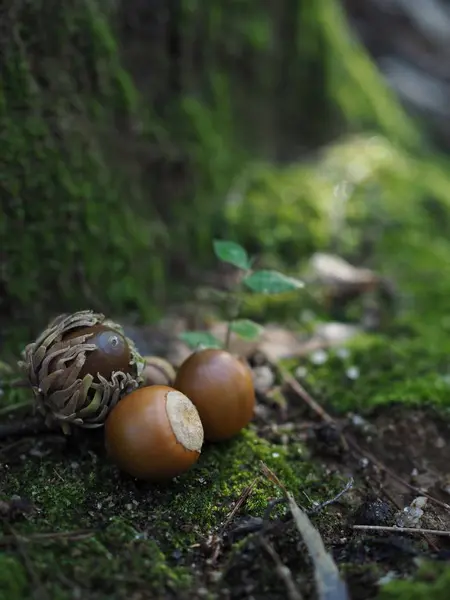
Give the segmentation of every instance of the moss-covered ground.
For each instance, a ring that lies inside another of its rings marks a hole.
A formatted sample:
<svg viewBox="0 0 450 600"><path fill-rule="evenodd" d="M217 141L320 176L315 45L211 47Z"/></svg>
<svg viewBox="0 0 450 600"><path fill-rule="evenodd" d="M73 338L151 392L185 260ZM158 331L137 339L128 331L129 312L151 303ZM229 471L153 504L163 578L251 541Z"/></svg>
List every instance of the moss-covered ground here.
<svg viewBox="0 0 450 600"><path fill-rule="evenodd" d="M369 232L374 236L364 260L394 283L393 301L384 306L382 297L374 300L382 317L375 331L362 333L347 345L347 354L331 349L324 364L315 364L307 358L286 363L289 368L306 367L301 383L339 420L350 410L364 416L372 427L368 437L347 422L350 433L363 449L363 455L336 449L337 436L320 425L299 399L289 393L287 413L282 414L276 404L262 400L254 423L231 442L206 446L199 462L191 471L164 486L136 482L120 474L105 456L101 433L67 439L56 434L3 440L0 445L0 496L5 502L16 496L29 500L34 509L20 518L5 512L0 540L0 598L7 600L88 598L99 599L286 597L282 581L274 575L272 563L257 544L258 534L244 528L262 516L270 500L281 494L260 472L261 461L269 465L305 508L331 497L344 485L350 473L357 478L354 490L335 508L326 509L313 520L347 577L354 599L374 598L444 598L448 592L448 571L422 567L417 582L408 583L420 562L445 558L445 539L418 536L378 538L354 532L350 527L356 508L374 495L389 503L392 510L406 506L416 495L371 463L367 468L361 460L366 451L409 483L414 469L427 481L428 493L446 503L445 480L449 458L449 349L447 302L450 280L447 273L450 245L446 223L450 223L449 185L444 170L428 171L421 162L420 194L406 184L417 177L414 168L402 173L408 156L398 156L387 142L352 140L331 150L314 165L278 173L280 191L288 177L310 186L312 196L325 189L315 217L302 223L314 243L312 249L327 249L327 230L331 227L324 170L333 157L348 154L342 165L361 160L361 148L366 148L366 171L382 183L374 208L367 201L367 181L356 187L344 214L347 237L353 243L339 251L355 260ZM260 319L282 319L302 332L301 315L307 308L318 322L330 319L329 306L321 295L307 289L301 297L288 298L284 304L254 297L246 304L245 313ZM314 597L309 561L296 533L283 519L270 536L306 597ZM449 527L448 511L430 501L424 525L436 529ZM343 309L342 319L357 323L363 309L359 298ZM1 405L13 404L25 398L27 391L5 389ZM278 254L289 264L289 254L277 245L261 249L268 263ZM367 169L384 150L394 156L380 169ZM229 514L250 485L252 492L231 520ZM396 181L403 197L396 197L396 188L383 187L383 177L391 184ZM357 367L359 375L351 380L345 373L349 366ZM280 194L289 205L294 184ZM379 588L378 579L392 576L394 581ZM289 266L292 271L304 270L305 260ZM288 215L284 227L293 227Z"/></svg>

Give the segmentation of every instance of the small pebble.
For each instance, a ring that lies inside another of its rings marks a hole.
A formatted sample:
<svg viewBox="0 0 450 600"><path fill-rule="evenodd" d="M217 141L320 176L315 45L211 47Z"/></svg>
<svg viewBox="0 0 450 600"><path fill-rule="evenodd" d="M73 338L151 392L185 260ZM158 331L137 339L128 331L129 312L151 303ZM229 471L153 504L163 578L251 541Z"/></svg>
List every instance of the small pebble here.
<svg viewBox="0 0 450 600"><path fill-rule="evenodd" d="M268 392L273 386L275 381L275 377L273 372L269 366L265 365L260 366L252 368L252 374L254 386L257 393L264 394Z"/></svg>
<svg viewBox="0 0 450 600"><path fill-rule="evenodd" d="M295 378L298 379L302 379L306 377L308 373L308 370L303 366L298 366L295 372Z"/></svg>
<svg viewBox="0 0 450 600"><path fill-rule="evenodd" d="M362 428L366 426L367 425L367 421L361 416L357 414L351 414L350 416L350 420L352 424L356 427Z"/></svg>
<svg viewBox="0 0 450 600"><path fill-rule="evenodd" d="M385 585L396 579L397 577L396 573L394 571L390 571L387 573L378 580L378 584L381 586Z"/></svg>
<svg viewBox="0 0 450 600"><path fill-rule="evenodd" d="M350 366L346 371L346 375L349 379L354 380L358 379L360 375L360 371L358 367L354 366Z"/></svg>
<svg viewBox="0 0 450 600"><path fill-rule="evenodd" d="M354 523L360 525L390 525L393 517L393 511L392 506L385 501L378 498L377 499L365 501L358 507L354 515Z"/></svg>
<svg viewBox="0 0 450 600"><path fill-rule="evenodd" d="M399 527L413 527L415 528L420 527L422 517L424 513L423 508L427 505L428 499L423 496L419 496L412 501L411 504L398 513L397 512L396 525Z"/></svg>
<svg viewBox="0 0 450 600"><path fill-rule="evenodd" d="M325 363L328 359L328 353L323 350L318 350L314 352L313 352L310 357L310 361L315 365L321 365Z"/></svg>

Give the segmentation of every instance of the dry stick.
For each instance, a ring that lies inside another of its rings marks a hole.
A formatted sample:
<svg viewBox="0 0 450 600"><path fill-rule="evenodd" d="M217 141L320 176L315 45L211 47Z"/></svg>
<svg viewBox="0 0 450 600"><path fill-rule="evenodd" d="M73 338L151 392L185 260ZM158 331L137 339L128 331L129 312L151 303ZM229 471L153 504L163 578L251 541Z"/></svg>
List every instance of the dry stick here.
<svg viewBox="0 0 450 600"><path fill-rule="evenodd" d="M234 517L237 513L242 507L245 503L252 492L255 486L259 479L257 476L252 483L243 490L238 499L234 507L228 514L220 530L219 537L215 536L215 541L214 550L210 559L211 564L214 564L217 560L219 556L222 545L223 539L223 534L226 529Z"/></svg>
<svg viewBox="0 0 450 600"><path fill-rule="evenodd" d="M274 562L277 575L282 581L286 589L287 596L289 600L303 600L303 596L297 588L291 572L289 568L283 564L278 554L275 549L269 541L262 537L261 536L260 543L262 547Z"/></svg>
<svg viewBox="0 0 450 600"><path fill-rule="evenodd" d="M411 533L428 534L433 535L450 537L450 531L439 530L431 529L415 528L405 527L385 526L367 525L354 525L352 529L358 530L377 531L386 532L407 533Z"/></svg>
<svg viewBox="0 0 450 600"><path fill-rule="evenodd" d="M259 479L257 476L252 483L243 490L238 499L233 509L228 514L222 527L222 532L226 528L237 513L245 503L252 492L255 486Z"/></svg>
<svg viewBox="0 0 450 600"><path fill-rule="evenodd" d="M288 371L279 365L272 364L272 367L278 370L283 382L291 387L291 388L322 420L330 425L335 425L336 423L332 416L327 413L323 408L306 390ZM345 450L348 450L348 444L344 435L340 432L340 438L342 445Z"/></svg>
<svg viewBox="0 0 450 600"><path fill-rule="evenodd" d="M286 369L277 364L271 365L278 371L284 383L288 384L299 397L303 399L314 412L324 421L330 424L334 424L335 420L321 407L303 387Z"/></svg>
<svg viewBox="0 0 450 600"><path fill-rule="evenodd" d="M410 484L392 471L377 459L371 453L364 451L354 439L342 434L341 438L346 448L350 445L362 455L366 456L372 462L394 479L416 493L424 496L438 505L450 511L450 505L435 498L429 494ZM279 372L284 382L288 384L310 407L321 419L330 424L334 424L335 420L322 408L293 376L279 365L273 365Z"/></svg>
<svg viewBox="0 0 450 600"><path fill-rule="evenodd" d="M426 492L410 484L386 466L371 453L362 449L356 441L350 437L346 437L347 440L350 445L362 455L366 457L381 470L388 474L391 477L412 491L418 494L426 497L431 501L445 509L450 511L450 505L432 496Z"/></svg>
<svg viewBox="0 0 450 600"><path fill-rule="evenodd" d="M319 600L349 600L348 590L345 582L341 577L338 568L331 555L327 552L320 534L317 529L313 526L307 515L297 504L291 494L280 481L273 471L266 465L262 462L262 470L268 479L280 487L287 499L294 522L306 546L313 565L314 575L317 593Z"/></svg>

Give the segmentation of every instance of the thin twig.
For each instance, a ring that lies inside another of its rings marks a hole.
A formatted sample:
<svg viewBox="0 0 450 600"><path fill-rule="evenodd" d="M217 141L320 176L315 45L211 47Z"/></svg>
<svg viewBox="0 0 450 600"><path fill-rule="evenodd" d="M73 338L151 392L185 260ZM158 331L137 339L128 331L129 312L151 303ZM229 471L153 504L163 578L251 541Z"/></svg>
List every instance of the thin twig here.
<svg viewBox="0 0 450 600"><path fill-rule="evenodd" d="M335 424L335 421L309 393L305 389L289 372L278 364L272 365L279 373L284 383L290 386L295 393L306 402L311 409L324 421L330 424Z"/></svg>
<svg viewBox="0 0 450 600"><path fill-rule="evenodd" d="M232 520L245 503L252 492L259 478L260 477L256 477L253 482L242 491L234 507L228 514L218 534L214 535L212 539L212 543L213 551L209 562L213 564L218 560L223 543L223 536L228 526Z"/></svg>
<svg viewBox="0 0 450 600"><path fill-rule="evenodd" d="M303 511L295 501L293 496L281 483L279 479L267 465L263 464L263 471L272 482L279 484L281 489L286 496L293 519L296 526L304 541L313 564L316 587L319 600L349 600L348 590L345 582L341 577L337 566L332 556L327 552L320 534L318 530L314 527L305 511Z"/></svg>
<svg viewBox="0 0 450 600"><path fill-rule="evenodd" d="M381 470L388 474L391 477L412 491L419 495L427 497L431 501L445 509L450 511L450 505L432 496L423 490L412 485L394 472L368 451L364 450L353 438L346 436L347 442L359 453L367 458Z"/></svg>
<svg viewBox="0 0 450 600"><path fill-rule="evenodd" d="M385 526L367 525L354 525L353 529L357 530L378 531L386 532L407 533L414 533L434 535L450 537L450 531L439 530L431 529L415 528L407 527Z"/></svg>
<svg viewBox="0 0 450 600"><path fill-rule="evenodd" d="M238 499L234 507L229 513L226 518L222 527L222 531L226 529L229 524L235 516L245 503L252 492L255 486L259 479L257 476L252 483L243 490Z"/></svg>
<svg viewBox="0 0 450 600"><path fill-rule="evenodd" d="M308 515L312 515L322 510L326 507L339 501L342 496L350 490L352 489L354 481L352 476L350 477L345 486L341 491L337 493L334 497L319 504L310 511L306 511Z"/></svg>
<svg viewBox="0 0 450 600"><path fill-rule="evenodd" d="M289 372L279 364L270 363L273 369L278 373L281 378L283 383L289 385L294 392L302 399L319 418L328 424L336 427L336 423L335 419L325 411L325 410ZM348 450L348 444L346 439L342 432L339 432L340 441L344 450Z"/></svg>
<svg viewBox="0 0 450 600"><path fill-rule="evenodd" d="M274 562L276 573L283 583L286 589L287 596L289 600L303 600L303 596L298 589L295 583L291 572L289 568L283 564L277 552L270 542L261 536L260 541L261 546Z"/></svg>

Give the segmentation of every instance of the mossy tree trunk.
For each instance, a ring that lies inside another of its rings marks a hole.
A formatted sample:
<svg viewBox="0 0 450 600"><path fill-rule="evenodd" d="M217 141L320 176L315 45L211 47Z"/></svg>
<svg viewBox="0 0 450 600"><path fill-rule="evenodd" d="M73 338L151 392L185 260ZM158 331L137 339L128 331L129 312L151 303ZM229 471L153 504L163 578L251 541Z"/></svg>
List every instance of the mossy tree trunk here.
<svg viewBox="0 0 450 600"><path fill-rule="evenodd" d="M181 254L189 260L208 262L211 236L226 232L222 209L233 182L251 159L291 159L337 133L344 126L369 126L387 131L402 143L415 144L415 134L358 45L352 41L337 0L296 0L268 1L262 5L252 0L199 2L195 0L166 0L100 3L96 0L72 0L59 4L43 0L33 3L13 3L1 16L1 57L0 124L2 138L0 176L2 267L0 274L1 313L17 332L18 323L40 327L52 312L88 306L117 313L133 313L150 320L171 286L170 259Z"/></svg>

